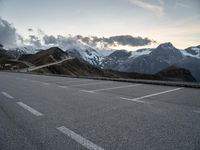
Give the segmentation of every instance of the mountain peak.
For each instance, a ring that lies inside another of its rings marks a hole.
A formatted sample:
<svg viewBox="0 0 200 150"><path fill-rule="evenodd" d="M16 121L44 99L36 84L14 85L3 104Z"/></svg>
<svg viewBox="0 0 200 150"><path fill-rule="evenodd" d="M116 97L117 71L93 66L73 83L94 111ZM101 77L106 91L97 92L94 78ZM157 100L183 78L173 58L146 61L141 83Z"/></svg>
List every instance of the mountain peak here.
<svg viewBox="0 0 200 150"><path fill-rule="evenodd" d="M172 43L168 42L164 43L163 43L158 46L158 48L167 49L174 49L175 48Z"/></svg>
<svg viewBox="0 0 200 150"><path fill-rule="evenodd" d="M168 42L169 43L165 43L161 44L149 54L153 56L154 56L155 59L159 59L163 61L164 61L164 60L168 62L169 60L171 64L171 62L176 62L178 60L182 59L183 56L180 50L176 48L170 43Z"/></svg>
<svg viewBox="0 0 200 150"><path fill-rule="evenodd" d="M65 52L63 50L58 47L49 47L51 48L47 49L47 51L62 51Z"/></svg>

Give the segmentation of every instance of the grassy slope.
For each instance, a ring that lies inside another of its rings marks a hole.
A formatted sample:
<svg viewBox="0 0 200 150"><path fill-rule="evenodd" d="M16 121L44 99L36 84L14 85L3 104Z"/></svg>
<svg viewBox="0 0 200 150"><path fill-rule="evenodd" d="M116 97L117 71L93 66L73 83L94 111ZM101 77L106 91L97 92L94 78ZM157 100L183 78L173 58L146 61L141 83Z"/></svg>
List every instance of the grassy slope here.
<svg viewBox="0 0 200 150"><path fill-rule="evenodd" d="M170 66L170 67L164 69L157 73L156 75L163 77L170 80L187 81L194 82L196 81L194 77L192 76L191 72L186 69L182 68L179 68L174 66Z"/></svg>
<svg viewBox="0 0 200 150"><path fill-rule="evenodd" d="M16 69L21 69L29 67L28 66L20 62L18 62L10 61L9 59L1 58L0 59L0 66L4 66L6 64L10 64L12 66L16 66ZM10 68L0 68L0 69L5 70L3 69L7 70Z"/></svg>
<svg viewBox="0 0 200 150"><path fill-rule="evenodd" d="M152 75L143 74L137 73L127 73L110 70L103 70L99 68L97 68L89 64L83 63L81 62L77 59L72 59L74 60L69 60L61 64L52 66L35 71L33 72L40 73L45 73L62 74L76 76L90 76L103 77L122 78L128 78L143 79L162 80L163 80L163 78L158 76Z"/></svg>
<svg viewBox="0 0 200 150"><path fill-rule="evenodd" d="M18 59L21 60L31 62L33 64L37 66L46 64L54 62L54 60L48 56L52 55L54 58L54 59L58 61L58 60L62 60L63 57L68 55L63 51L60 49L56 47L52 47L52 48L45 50L43 50L35 54L31 54L23 55Z"/></svg>

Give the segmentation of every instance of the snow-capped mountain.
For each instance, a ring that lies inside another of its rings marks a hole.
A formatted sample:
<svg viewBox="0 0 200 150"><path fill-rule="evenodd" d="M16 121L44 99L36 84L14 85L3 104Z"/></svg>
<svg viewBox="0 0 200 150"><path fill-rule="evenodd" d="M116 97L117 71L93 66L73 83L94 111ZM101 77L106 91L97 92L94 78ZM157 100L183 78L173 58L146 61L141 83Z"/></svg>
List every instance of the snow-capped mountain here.
<svg viewBox="0 0 200 150"><path fill-rule="evenodd" d="M147 55L151 53L153 49L148 48L146 49L141 49L134 51L131 52L131 54L130 58L135 58L143 55Z"/></svg>
<svg viewBox="0 0 200 150"><path fill-rule="evenodd" d="M79 59L80 60L104 69L109 69L126 72L137 72L141 73L154 74L158 72L163 69L173 65L174 66L181 67L190 70L193 76L200 82L200 46L192 47L182 50L176 48L170 43L163 43L156 48L140 49L136 51L118 50L109 50L93 48L86 45L80 45L76 46L76 45L68 47L62 47L61 49L65 50L68 54ZM15 49L15 52L24 53L34 53L41 50L35 49L32 47L22 47Z"/></svg>
<svg viewBox="0 0 200 150"><path fill-rule="evenodd" d="M107 69L112 69L125 72L137 72L141 73L154 74L165 68L169 67L170 66L175 66L185 68L191 71L191 72L196 79L200 81L200 59L198 58L196 53L188 55L185 54L187 49L187 53L191 53L188 48L184 51L182 51L176 48L170 43L165 43L160 45L156 48L154 49L144 49L133 52L123 51L116 51L103 59L101 63L101 67ZM190 49L196 52L197 52L197 48L192 47L194 48Z"/></svg>
<svg viewBox="0 0 200 150"><path fill-rule="evenodd" d="M108 55L114 51L110 50L106 50L96 49L89 47L83 47L85 48L81 48L77 49L79 48L67 49L66 52L68 52L71 56L81 59L79 60L83 60L93 65L98 66L99 66L99 65L103 58L107 56Z"/></svg>
<svg viewBox="0 0 200 150"><path fill-rule="evenodd" d="M186 48L187 49L182 50L182 53L186 56L194 57L200 59L200 44L199 46Z"/></svg>
<svg viewBox="0 0 200 150"><path fill-rule="evenodd" d="M86 49L69 49L65 51L68 53L73 57L75 57L79 59L79 60L83 60L93 65L98 66L99 63L101 58L104 56L98 52L94 49L90 48Z"/></svg>
<svg viewBox="0 0 200 150"><path fill-rule="evenodd" d="M112 69L110 68L117 70L120 68L117 68L125 62L129 60L134 59L141 56L150 54L153 49L140 49L136 51L119 50L114 51L114 52L107 56L103 58L101 62L100 63L100 67L103 68L108 69Z"/></svg>
<svg viewBox="0 0 200 150"><path fill-rule="evenodd" d="M23 46L21 47L20 47L9 49L9 51L18 51L20 53L34 54L42 50L42 49L35 48L34 46Z"/></svg>
<svg viewBox="0 0 200 150"><path fill-rule="evenodd" d="M131 56L131 52L124 50L118 50L116 51L115 51L109 55L103 58L99 64L101 68L107 69L111 69L111 68L115 70L118 70L118 66L120 65L127 59Z"/></svg>
<svg viewBox="0 0 200 150"><path fill-rule="evenodd" d="M149 73L153 74L158 72L164 68L165 68L181 60L183 57L182 53L177 49L170 43L166 43L159 45L156 49L146 50L151 52L148 54L144 54L143 52L140 56L136 57L131 57L124 62L119 66L118 65L118 70L122 71L131 72Z"/></svg>

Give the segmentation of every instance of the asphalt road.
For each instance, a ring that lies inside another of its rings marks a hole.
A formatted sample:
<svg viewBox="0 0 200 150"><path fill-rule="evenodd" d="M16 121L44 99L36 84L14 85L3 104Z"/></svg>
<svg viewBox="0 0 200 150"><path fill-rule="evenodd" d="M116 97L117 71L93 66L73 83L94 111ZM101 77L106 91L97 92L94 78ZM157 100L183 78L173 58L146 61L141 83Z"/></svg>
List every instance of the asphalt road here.
<svg viewBox="0 0 200 150"><path fill-rule="evenodd" d="M127 83L111 81L101 81L97 80L35 75L0 72L0 150L74 150L78 149L89 150L180 150L200 150L200 90L198 89L173 87L153 85Z"/></svg>

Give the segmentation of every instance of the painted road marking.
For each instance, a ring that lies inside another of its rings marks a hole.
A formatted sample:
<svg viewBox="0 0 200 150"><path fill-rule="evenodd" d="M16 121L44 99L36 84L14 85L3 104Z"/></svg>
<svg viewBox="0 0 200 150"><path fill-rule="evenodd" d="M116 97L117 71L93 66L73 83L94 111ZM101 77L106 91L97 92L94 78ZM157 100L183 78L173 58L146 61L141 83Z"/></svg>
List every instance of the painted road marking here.
<svg viewBox="0 0 200 150"><path fill-rule="evenodd" d="M200 115L200 111L194 111L192 112L199 113Z"/></svg>
<svg viewBox="0 0 200 150"><path fill-rule="evenodd" d="M112 81L106 81L108 82L103 81L105 82L100 82L88 83L75 85L71 85L71 87L79 86L83 86L92 85L103 84L112 83Z"/></svg>
<svg viewBox="0 0 200 150"><path fill-rule="evenodd" d="M95 144L90 141L79 135L67 128L63 126L59 127L56 128L61 132L65 134L80 144L86 148L90 150L104 150L104 149Z"/></svg>
<svg viewBox="0 0 200 150"><path fill-rule="evenodd" d="M73 81L68 81L64 82L66 81L60 82L55 82L59 84L60 83L75 83L88 82L94 82L91 80L81 80L83 81L79 80L77 81L78 80L75 81L71 80Z"/></svg>
<svg viewBox="0 0 200 150"><path fill-rule="evenodd" d="M63 88L67 88L67 86L60 86L60 85L57 87Z"/></svg>
<svg viewBox="0 0 200 150"><path fill-rule="evenodd" d="M107 88L92 90L80 90L84 92L92 93L100 91L103 91L115 89L125 88L138 86L142 84L134 84L132 85L121 86L115 87Z"/></svg>
<svg viewBox="0 0 200 150"><path fill-rule="evenodd" d="M27 110L36 116L42 116L43 114L34 109L27 105L22 102L17 102L18 105Z"/></svg>
<svg viewBox="0 0 200 150"><path fill-rule="evenodd" d="M125 99L126 100L135 102L139 103L148 104L146 103L151 104L153 103L148 102L135 99L131 99L120 97L121 99Z"/></svg>
<svg viewBox="0 0 200 150"><path fill-rule="evenodd" d="M79 90L82 92L91 93L95 93L93 91L87 90Z"/></svg>
<svg viewBox="0 0 200 150"><path fill-rule="evenodd" d="M5 96L10 99L13 99L14 97L3 91L1 93Z"/></svg>
<svg viewBox="0 0 200 150"><path fill-rule="evenodd" d="M143 103L147 103L148 102L140 101L143 99L155 96L163 94L168 93L179 90L184 89L182 88L177 88L173 89L165 91L152 94L140 97L134 98L133 99L129 98L119 97L122 99L131 101Z"/></svg>

